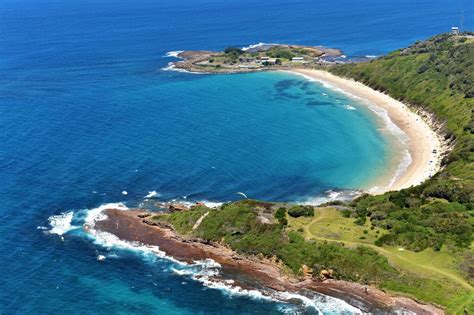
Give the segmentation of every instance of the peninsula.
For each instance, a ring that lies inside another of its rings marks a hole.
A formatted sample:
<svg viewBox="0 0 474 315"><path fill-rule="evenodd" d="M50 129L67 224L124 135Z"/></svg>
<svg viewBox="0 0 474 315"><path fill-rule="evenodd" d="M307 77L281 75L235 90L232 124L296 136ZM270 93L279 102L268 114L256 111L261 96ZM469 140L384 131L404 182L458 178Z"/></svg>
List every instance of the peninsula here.
<svg viewBox="0 0 474 315"><path fill-rule="evenodd" d="M221 264L223 274L212 281L233 279L234 283L244 288L257 288L274 292L288 291L303 294L313 291L336 297L367 312L406 310L421 314L458 314L474 312L474 253L473 249L474 215L473 119L474 103L474 39L469 35L442 34L369 62L339 64L320 62L325 52L294 46L276 46L261 52L248 52L230 49L221 53L181 53L180 57L188 59L175 65L189 71L221 73L287 69L333 84L358 96L363 96L386 109L395 123L407 133L411 141L412 164L401 178L374 195L365 194L349 202L335 201L318 207L248 200L225 204L214 209L199 203L190 208L178 207L152 212L139 209L132 211L108 209L85 228L91 233L106 232L125 240L154 245L177 259L189 262L209 258ZM293 53L302 48L310 60L301 62ZM275 58L275 64L262 62L262 58ZM257 68L242 67L247 63ZM367 92L369 88L379 92ZM270 57L276 50L281 52Z"/></svg>
<svg viewBox="0 0 474 315"><path fill-rule="evenodd" d="M316 47L296 45L266 44L262 44L254 47L246 48L230 47L221 52L203 51L187 51L179 52L176 56L183 60L170 64L175 68L191 72L204 73L233 73L250 72L266 70L291 69L335 63L338 58L342 56L342 52L337 49L328 48L320 46Z"/></svg>

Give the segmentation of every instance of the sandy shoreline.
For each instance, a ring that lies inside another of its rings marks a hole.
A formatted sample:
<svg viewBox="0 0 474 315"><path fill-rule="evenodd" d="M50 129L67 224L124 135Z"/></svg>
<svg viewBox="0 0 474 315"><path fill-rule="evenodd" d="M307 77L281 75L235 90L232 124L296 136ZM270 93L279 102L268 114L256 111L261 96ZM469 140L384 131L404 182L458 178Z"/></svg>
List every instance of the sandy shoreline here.
<svg viewBox="0 0 474 315"><path fill-rule="evenodd" d="M379 194L389 191L398 190L417 185L423 182L435 174L440 170L444 149L443 141L441 135L437 134L423 118L415 113L406 105L383 93L376 91L365 85L356 81L336 76L326 71L309 69L295 69L288 72L300 74L320 82L331 85L331 86L358 98L365 100L376 106L385 110L393 123L407 135L407 146L411 159L411 163L407 166L405 170L400 169L400 174L384 174L383 179L383 183L377 183L377 187L370 189L370 193Z"/></svg>

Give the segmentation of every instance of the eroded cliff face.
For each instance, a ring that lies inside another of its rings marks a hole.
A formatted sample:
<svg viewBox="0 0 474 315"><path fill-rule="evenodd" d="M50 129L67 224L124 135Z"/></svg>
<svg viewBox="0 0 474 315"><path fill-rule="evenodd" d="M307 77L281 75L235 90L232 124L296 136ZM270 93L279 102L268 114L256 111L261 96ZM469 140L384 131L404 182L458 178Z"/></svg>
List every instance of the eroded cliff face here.
<svg viewBox="0 0 474 315"><path fill-rule="evenodd" d="M158 246L159 250L176 259L190 264L196 261L211 259L220 265L219 273L211 277L205 281L222 281L246 289L257 289L267 295L277 298L281 292L292 292L308 296L318 293L341 299L365 312L392 312L396 310L407 310L418 314L443 314L442 310L430 305L421 304L407 298L391 296L375 288L360 284L330 279L330 275L323 281L319 278L308 277L298 278L284 274L280 265L273 260L239 255L229 248L220 244L179 236L170 225L158 223L150 219L148 213L140 210L133 210L127 211L115 209L105 210L106 218L95 222L95 226L85 228L90 232L99 231L113 234L125 241L135 242L151 246Z"/></svg>

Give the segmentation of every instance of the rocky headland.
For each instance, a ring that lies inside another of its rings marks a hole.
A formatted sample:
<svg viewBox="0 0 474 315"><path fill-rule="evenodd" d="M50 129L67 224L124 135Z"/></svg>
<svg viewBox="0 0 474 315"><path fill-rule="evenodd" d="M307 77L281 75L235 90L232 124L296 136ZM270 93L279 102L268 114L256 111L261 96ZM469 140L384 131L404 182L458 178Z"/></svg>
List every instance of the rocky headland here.
<svg viewBox="0 0 474 315"><path fill-rule="evenodd" d="M111 233L122 240L153 246L158 246L161 251L178 260L189 263L210 258L221 265L221 271L219 276L214 277L213 281L221 281L225 279L232 279L234 284L246 289L258 289L269 294L273 292L292 292L302 294L306 292L315 292L341 299L365 312L382 312L409 311L418 314L444 314L442 310L434 306L420 303L408 298L394 296L372 286L332 279L331 270L325 270L315 277L307 275L299 277L294 276L284 271L284 266L274 260L265 258L238 254L225 245L196 238L187 238L176 232L171 225L151 219L156 213L139 210L129 210L107 209L102 217L96 221L94 227L86 226L86 230L90 231L94 230Z"/></svg>
<svg viewBox="0 0 474 315"><path fill-rule="evenodd" d="M255 47L243 49L235 47L230 47L221 52L207 51L184 51L175 55L180 61L170 63L172 68L198 73L241 73L270 70L295 69L299 69L310 68L326 64L337 63L337 59L342 56L342 52L338 49L328 48L320 46L284 45L275 45L260 45Z"/></svg>

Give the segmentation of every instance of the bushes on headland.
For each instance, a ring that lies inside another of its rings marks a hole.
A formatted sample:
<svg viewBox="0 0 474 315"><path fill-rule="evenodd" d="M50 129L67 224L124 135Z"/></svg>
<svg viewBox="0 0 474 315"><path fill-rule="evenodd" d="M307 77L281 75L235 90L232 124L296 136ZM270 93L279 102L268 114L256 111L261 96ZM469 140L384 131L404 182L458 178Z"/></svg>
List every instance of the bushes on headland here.
<svg viewBox="0 0 474 315"><path fill-rule="evenodd" d="M334 66L328 69L338 75L353 78L436 116L438 125L455 149L443 160L443 170L422 185L378 196L364 195L347 204L340 202L332 203L340 209L341 215L364 227L359 229L377 230L373 237L377 246L397 246L401 252L405 249L420 251L430 248L441 253L426 251L437 257L444 257L446 250L464 255L473 242L474 218L474 122L472 115L474 108L474 40L444 34L369 62ZM365 244L370 247L353 245L361 243L354 241L345 242L355 247L348 248L330 238L332 242L307 240L302 236L312 232L308 228L291 231L287 226L288 221L315 222L304 217L314 217L314 208L307 206L279 205L251 200L244 200L214 209L198 206L186 212L178 212L154 218L173 225L179 234L227 245L239 253L263 256L275 259L287 266L293 274L301 275L311 270L316 278L323 269L332 269L334 278L373 284L388 290L405 293L420 299L441 304L457 312L472 295L468 284L459 286L461 277L454 276L448 286L446 268L437 273L439 277L431 277L430 270L420 275L409 268L418 262L401 255L402 263L407 263L407 269L397 270L379 253L392 253L396 248L378 248L370 244L364 235ZM453 261L447 262L448 268L460 268L456 272L472 277L472 253L462 258L466 263L464 267ZM230 48L225 54L237 58L239 51ZM207 213L209 213L195 229L195 223ZM281 52L273 51L283 58Z"/></svg>
<svg viewBox="0 0 474 315"><path fill-rule="evenodd" d="M469 247L473 241L474 221L474 140L473 132L474 90L474 40L466 38L442 34L366 63L339 65L328 69L335 74L355 79L405 102L435 115L437 123L454 146L453 150L444 160L444 170L422 185L396 192L391 192L381 196L373 196L365 195L351 202L356 223L362 223L369 219L372 225L385 228L389 233L377 239L376 245L397 245L417 251L430 247L439 251L443 245L449 244L459 247Z"/></svg>
<svg viewBox="0 0 474 315"><path fill-rule="evenodd" d="M374 284L381 288L385 288L399 292L407 292L417 297L421 297L427 301L433 301L446 304L452 298L463 297L466 293L465 289L456 287L453 289L451 285L439 290L440 281L412 273L407 274L396 269L388 262L387 258L379 254L375 250L365 246L345 247L342 243L310 240L306 240L300 232L286 229L279 221L286 217L289 206L278 205L250 200L247 200L224 205L216 209L210 209L203 206L193 207L190 211L177 212L163 216L156 216L153 220L161 220L173 225L181 235L186 235L193 239L198 238L228 246L237 252L243 254L269 258L286 266L288 271L299 276L311 276L317 279L321 277L323 271L331 270L330 277L367 284ZM205 213L209 213L196 229L195 224Z"/></svg>
<svg viewBox="0 0 474 315"><path fill-rule="evenodd" d="M229 47L224 50L225 55L233 62L236 62L239 56L243 54L244 52L241 48L235 47Z"/></svg>
<svg viewBox="0 0 474 315"><path fill-rule="evenodd" d="M223 205L218 209L210 209L203 206L194 207L190 211L176 212L166 216L156 216L154 220L163 220L172 224L179 233L206 240L226 244L236 251L244 254L257 255L263 255L267 257L275 257L289 267L294 274L301 275L303 265L309 266L317 277L322 269L332 269L336 278L367 283L379 283L385 278L396 277L397 271L389 265L386 259L371 249L363 247L349 249L339 244L322 242L307 241L297 232L287 232L281 223L284 218L286 222L286 213L295 212L314 215L314 208L310 206L277 207L276 205L247 200ZM194 224L205 212L209 212L198 228L193 229Z"/></svg>
<svg viewBox="0 0 474 315"><path fill-rule="evenodd" d="M295 205L297 206L293 206L288 210L288 214L292 217L296 218L304 216L305 217L310 217L314 216L314 207L312 206Z"/></svg>

